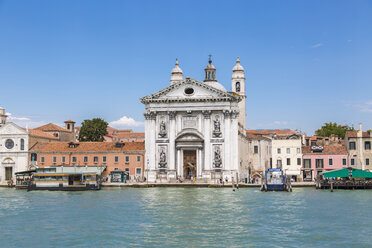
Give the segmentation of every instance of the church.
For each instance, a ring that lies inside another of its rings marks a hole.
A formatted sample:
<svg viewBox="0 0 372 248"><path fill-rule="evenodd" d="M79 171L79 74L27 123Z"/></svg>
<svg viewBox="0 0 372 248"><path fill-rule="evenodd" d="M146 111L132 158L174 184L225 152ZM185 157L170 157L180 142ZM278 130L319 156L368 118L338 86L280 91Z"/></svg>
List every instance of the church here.
<svg viewBox="0 0 372 248"><path fill-rule="evenodd" d="M144 175L149 182L170 182L180 179L184 180L194 178L199 182L207 182L218 179L238 180L246 176L247 168L246 147L247 143L245 137L246 117L245 73L238 57L232 71L232 91L228 92L216 79L216 70L210 57L209 62L205 69L205 77L203 82L187 77L185 78L177 60L172 72L169 86L153 94L144 97L139 100L145 105L145 171Z"/></svg>

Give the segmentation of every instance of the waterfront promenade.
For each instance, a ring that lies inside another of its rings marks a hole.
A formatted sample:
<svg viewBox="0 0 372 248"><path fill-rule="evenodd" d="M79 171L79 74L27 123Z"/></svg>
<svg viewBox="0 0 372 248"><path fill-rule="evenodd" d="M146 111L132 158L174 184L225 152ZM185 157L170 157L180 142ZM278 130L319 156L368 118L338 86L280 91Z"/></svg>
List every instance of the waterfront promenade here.
<svg viewBox="0 0 372 248"><path fill-rule="evenodd" d="M221 187L232 188L232 185L230 181L230 183L226 183L222 185L213 184L205 182L195 182L185 181L187 182L177 183L145 183L147 182L141 183L134 182L122 183L104 183L103 182L102 187L136 187L140 188L153 187L210 187L214 187L218 188ZM314 187L315 189L315 182L293 182L291 187ZM239 183L239 187L261 188L261 184L251 184Z"/></svg>

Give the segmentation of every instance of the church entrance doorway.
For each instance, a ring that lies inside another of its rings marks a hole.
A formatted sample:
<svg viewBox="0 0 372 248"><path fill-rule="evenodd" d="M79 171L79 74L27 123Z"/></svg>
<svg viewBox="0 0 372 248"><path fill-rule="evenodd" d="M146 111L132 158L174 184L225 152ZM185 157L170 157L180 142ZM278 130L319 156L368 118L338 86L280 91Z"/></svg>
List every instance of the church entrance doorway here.
<svg viewBox="0 0 372 248"><path fill-rule="evenodd" d="M191 179L191 177L196 177L196 150L184 150L183 153L183 161L184 177L187 179Z"/></svg>

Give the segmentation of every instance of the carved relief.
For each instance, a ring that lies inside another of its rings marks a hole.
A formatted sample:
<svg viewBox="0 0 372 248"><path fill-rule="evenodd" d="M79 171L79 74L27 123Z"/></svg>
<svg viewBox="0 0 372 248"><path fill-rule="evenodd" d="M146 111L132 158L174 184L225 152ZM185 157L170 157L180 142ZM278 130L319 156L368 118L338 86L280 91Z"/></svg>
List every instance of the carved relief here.
<svg viewBox="0 0 372 248"><path fill-rule="evenodd" d="M166 147L160 147L159 150L159 168L166 168L167 166L167 160Z"/></svg>
<svg viewBox="0 0 372 248"><path fill-rule="evenodd" d="M159 132L159 137L164 138L167 136L167 129L166 124L164 120L163 119L160 123Z"/></svg>
<svg viewBox="0 0 372 248"><path fill-rule="evenodd" d="M168 114L169 114L169 118L170 120L174 120L176 116L176 111L169 111Z"/></svg>
<svg viewBox="0 0 372 248"><path fill-rule="evenodd" d="M215 168L221 168L222 166L222 162L221 151L220 146L214 146L214 151L213 164Z"/></svg>
<svg viewBox="0 0 372 248"><path fill-rule="evenodd" d="M204 110L206 111L202 111L202 113L205 119L210 119L211 113L211 111L209 110Z"/></svg>
<svg viewBox="0 0 372 248"><path fill-rule="evenodd" d="M215 120L213 120L214 124L213 135L214 138L218 138L221 137L221 124L219 118L219 117L217 114L215 117Z"/></svg>

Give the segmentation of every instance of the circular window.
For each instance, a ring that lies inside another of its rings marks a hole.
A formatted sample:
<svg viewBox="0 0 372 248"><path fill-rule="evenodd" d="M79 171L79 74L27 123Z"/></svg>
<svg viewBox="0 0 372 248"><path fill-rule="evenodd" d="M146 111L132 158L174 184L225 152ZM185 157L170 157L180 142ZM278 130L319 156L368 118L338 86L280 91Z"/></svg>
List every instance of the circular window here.
<svg viewBox="0 0 372 248"><path fill-rule="evenodd" d="M194 93L194 89L192 88L186 88L184 91L186 95L192 95Z"/></svg>
<svg viewBox="0 0 372 248"><path fill-rule="evenodd" d="M7 139L5 143L6 148L8 149L12 149L14 146L14 141L10 139Z"/></svg>

